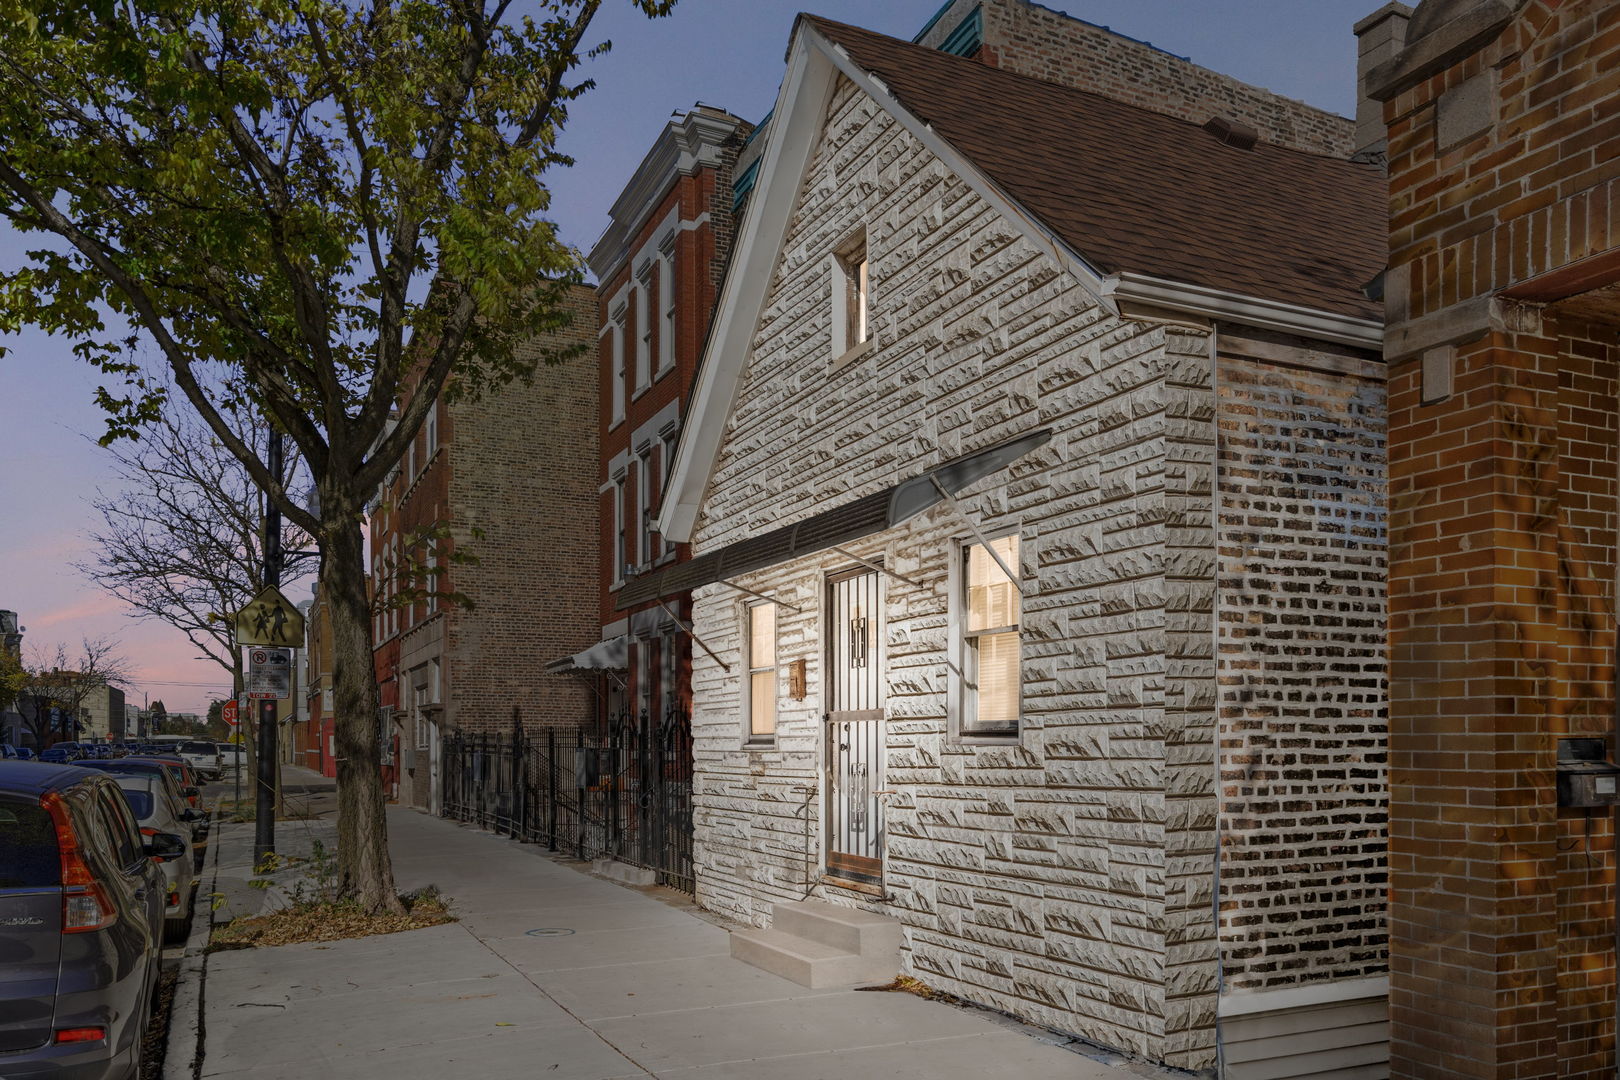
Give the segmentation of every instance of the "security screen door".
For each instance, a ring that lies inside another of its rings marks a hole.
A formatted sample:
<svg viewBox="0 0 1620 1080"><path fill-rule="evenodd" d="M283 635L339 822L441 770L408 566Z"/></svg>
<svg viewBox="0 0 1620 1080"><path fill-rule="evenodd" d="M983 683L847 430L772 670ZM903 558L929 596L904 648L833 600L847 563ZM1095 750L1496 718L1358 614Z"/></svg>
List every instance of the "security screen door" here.
<svg viewBox="0 0 1620 1080"><path fill-rule="evenodd" d="M826 870L829 875L872 884L880 883L884 840L883 810L881 796L884 750L884 682L881 655L883 636L879 573L857 569L831 577L828 582L825 783Z"/></svg>

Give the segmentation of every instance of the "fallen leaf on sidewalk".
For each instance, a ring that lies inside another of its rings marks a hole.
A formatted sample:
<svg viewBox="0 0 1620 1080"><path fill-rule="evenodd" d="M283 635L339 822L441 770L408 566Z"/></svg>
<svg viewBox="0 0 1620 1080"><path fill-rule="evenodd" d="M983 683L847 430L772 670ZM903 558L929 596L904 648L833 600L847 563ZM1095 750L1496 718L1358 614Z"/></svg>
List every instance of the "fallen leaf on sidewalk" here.
<svg viewBox="0 0 1620 1080"><path fill-rule="evenodd" d="M507 1022L496 1022L494 1026L502 1027L517 1026L513 1023Z"/></svg>

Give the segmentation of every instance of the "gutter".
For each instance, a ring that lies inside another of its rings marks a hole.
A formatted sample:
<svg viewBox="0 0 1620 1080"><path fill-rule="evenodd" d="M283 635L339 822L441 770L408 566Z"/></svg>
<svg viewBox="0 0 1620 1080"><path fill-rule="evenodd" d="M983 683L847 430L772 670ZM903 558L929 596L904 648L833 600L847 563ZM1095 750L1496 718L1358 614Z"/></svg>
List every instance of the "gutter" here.
<svg viewBox="0 0 1620 1080"><path fill-rule="evenodd" d="M1304 306L1246 296L1215 289L1166 280L1133 272L1120 272L1103 281L1102 292L1127 317L1133 317L1133 308L1149 310L1137 312L1137 317L1164 317L1154 312L1170 312L1222 320L1382 352L1384 333L1382 321L1335 314Z"/></svg>

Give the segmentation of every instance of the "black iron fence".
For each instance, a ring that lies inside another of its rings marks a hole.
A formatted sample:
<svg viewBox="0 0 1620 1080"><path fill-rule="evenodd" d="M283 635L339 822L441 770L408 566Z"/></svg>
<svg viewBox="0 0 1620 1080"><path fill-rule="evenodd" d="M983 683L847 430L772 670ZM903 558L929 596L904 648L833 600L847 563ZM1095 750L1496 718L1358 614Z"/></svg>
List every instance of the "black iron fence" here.
<svg viewBox="0 0 1620 1080"><path fill-rule="evenodd" d="M656 720L647 714L625 714L613 719L603 732L578 727L495 734L452 734L443 742L441 803L445 815L581 858L607 857L657 871L659 882L690 893L695 890L692 866L692 747L689 717L674 709Z"/></svg>

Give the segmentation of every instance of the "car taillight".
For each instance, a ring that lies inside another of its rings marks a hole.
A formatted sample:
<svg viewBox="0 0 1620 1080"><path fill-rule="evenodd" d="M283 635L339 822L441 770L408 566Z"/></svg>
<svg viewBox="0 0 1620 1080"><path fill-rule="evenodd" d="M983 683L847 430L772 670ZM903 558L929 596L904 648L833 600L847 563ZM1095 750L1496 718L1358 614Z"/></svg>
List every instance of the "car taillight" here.
<svg viewBox="0 0 1620 1080"><path fill-rule="evenodd" d="M57 1044L102 1041L106 1036L106 1029L102 1027L80 1027L76 1028L57 1029L55 1033L55 1040Z"/></svg>
<svg viewBox="0 0 1620 1080"><path fill-rule="evenodd" d="M50 815L55 826L60 860L63 891L62 933L89 932L106 928L117 921L117 910L110 901L104 889L86 862L75 831L70 814L59 793L49 792L41 797L41 805Z"/></svg>

